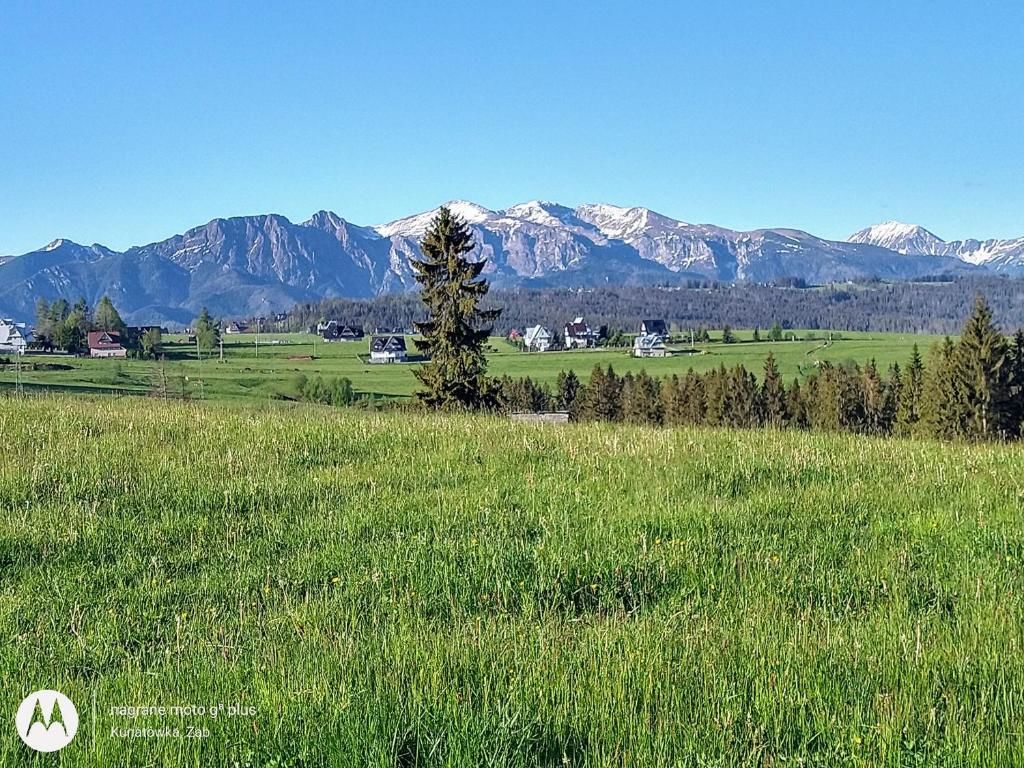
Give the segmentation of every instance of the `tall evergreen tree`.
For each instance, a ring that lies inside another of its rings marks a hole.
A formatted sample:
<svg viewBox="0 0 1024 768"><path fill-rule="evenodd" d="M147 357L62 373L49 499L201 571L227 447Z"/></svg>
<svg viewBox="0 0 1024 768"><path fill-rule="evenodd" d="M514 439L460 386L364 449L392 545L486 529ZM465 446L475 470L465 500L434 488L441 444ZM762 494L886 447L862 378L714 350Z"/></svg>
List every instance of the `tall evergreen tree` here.
<svg viewBox="0 0 1024 768"><path fill-rule="evenodd" d="M569 412L571 417L575 417L579 409L579 405L578 401L581 394L581 382L573 370L569 370L568 372L560 371L557 382L557 403L559 408Z"/></svg>
<svg viewBox="0 0 1024 768"><path fill-rule="evenodd" d="M885 385L878 371L876 362L872 359L865 366L861 373L860 381L864 429L868 434L879 435L885 434L888 430L885 418Z"/></svg>
<svg viewBox="0 0 1024 768"><path fill-rule="evenodd" d="M1013 370L1012 398L1015 405L1014 415L1017 426L1017 435L1024 438L1024 328L1018 330L1014 337L1013 344L1013 357L1014 361Z"/></svg>
<svg viewBox="0 0 1024 768"><path fill-rule="evenodd" d="M921 434L942 439L951 439L962 436L965 430L966 409L961 397L961 392L954 379L954 359L956 347L953 341L948 337L942 343L934 346L929 357L923 380L918 430Z"/></svg>
<svg viewBox="0 0 1024 768"><path fill-rule="evenodd" d="M776 428L781 428L786 425L788 418L788 411L785 388L776 362L773 354L769 352L764 364L760 403L761 420L765 425Z"/></svg>
<svg viewBox="0 0 1024 768"><path fill-rule="evenodd" d="M917 425L921 417L920 409L924 383L924 364L916 343L913 347L911 358L901 381L901 385L896 407L895 422L894 430L897 434L908 435L917 430Z"/></svg>
<svg viewBox="0 0 1024 768"><path fill-rule="evenodd" d="M966 410L965 434L972 438L1006 437L1016 426L1013 422L1013 404L1011 398L1011 360L1007 340L994 324L991 310L983 297L978 296L974 309L962 333L953 358L953 372L955 385Z"/></svg>
<svg viewBox="0 0 1024 768"><path fill-rule="evenodd" d="M424 386L416 395L428 407L442 409L474 409L485 406L488 392L484 347L491 329L483 326L498 318L501 310L480 310L479 303L490 287L480 276L486 264L485 260L471 261L466 257L474 248L472 234L467 224L445 207L441 207L420 244L424 259L411 261L416 281L421 285L421 297L428 310L428 320L414 324L422 338L415 341L417 348L431 359L414 373Z"/></svg>

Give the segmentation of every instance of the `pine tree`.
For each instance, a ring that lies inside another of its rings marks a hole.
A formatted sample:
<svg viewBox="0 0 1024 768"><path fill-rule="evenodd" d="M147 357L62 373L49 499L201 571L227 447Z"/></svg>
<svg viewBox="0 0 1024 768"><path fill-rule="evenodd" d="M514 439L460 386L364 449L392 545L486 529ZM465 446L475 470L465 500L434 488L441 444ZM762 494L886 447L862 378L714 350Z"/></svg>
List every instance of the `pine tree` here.
<svg viewBox="0 0 1024 768"><path fill-rule="evenodd" d="M684 412L684 423L695 425L705 424L706 418L706 402L705 379L690 368L683 380L681 394Z"/></svg>
<svg viewBox="0 0 1024 768"><path fill-rule="evenodd" d="M581 393L581 384L573 369L566 372L560 372L557 382L557 403L559 408L569 412L571 417L574 417L579 408L578 400Z"/></svg>
<svg viewBox="0 0 1024 768"><path fill-rule="evenodd" d="M762 341L760 332L759 327L755 326L753 333L752 339L754 342L758 342Z"/></svg>
<svg viewBox="0 0 1024 768"><path fill-rule="evenodd" d="M1015 405L1014 416L1017 427L1016 435L1024 438L1024 328L1018 330L1014 337L1013 346L1013 371L1012 398Z"/></svg>
<svg viewBox="0 0 1024 768"><path fill-rule="evenodd" d="M909 435L916 431L921 415L921 403L924 381L924 364L916 343L913 347L912 355L902 380L896 408L894 432L901 435Z"/></svg>
<svg viewBox="0 0 1024 768"><path fill-rule="evenodd" d="M864 429L868 434L881 435L887 433L887 427L885 421L885 385L878 372L876 363L872 358L861 372L860 383Z"/></svg>
<svg viewBox="0 0 1024 768"><path fill-rule="evenodd" d="M966 410L953 377L953 364L956 348L951 339L947 337L942 344L935 345L932 350L923 380L918 430L921 434L942 439L952 439L965 434Z"/></svg>
<svg viewBox="0 0 1024 768"><path fill-rule="evenodd" d="M764 374L761 389L760 408L761 420L765 425L775 428L781 428L786 425L788 418L788 412L785 388L773 354L769 352L764 364Z"/></svg>
<svg viewBox="0 0 1024 768"><path fill-rule="evenodd" d="M882 427L885 434L889 435L893 433L898 405L901 395L903 385L902 380L902 372L898 363L893 363L889 368L883 399L882 420Z"/></svg>
<svg viewBox="0 0 1024 768"><path fill-rule="evenodd" d="M783 330L780 324L777 322L773 324L773 325L769 332L769 341L776 342L783 340Z"/></svg>
<svg viewBox="0 0 1024 768"><path fill-rule="evenodd" d="M420 244L423 260L410 260L416 281L421 285L421 298L428 310L428 320L414 324L422 338L414 341L418 349L431 359L414 373L425 388L417 393L419 400L429 407L437 409L476 409L486 405L489 389L486 377L486 360L483 348L492 329L480 326L498 318L500 310L479 310L479 303L490 287L480 276L486 264L484 260L473 262L466 257L474 248L472 234L467 224L445 207L441 207Z"/></svg>
<svg viewBox="0 0 1024 768"><path fill-rule="evenodd" d="M722 343L727 344L736 343L736 338L734 334L730 325L725 325L723 329L722 336Z"/></svg>
<svg viewBox="0 0 1024 768"><path fill-rule="evenodd" d="M805 398L798 379L795 378L787 394L787 399L788 425L794 428L801 429L808 429L809 423L807 409Z"/></svg>
<svg viewBox="0 0 1024 768"><path fill-rule="evenodd" d="M711 426L718 426L726 423L728 404L727 388L728 384L728 374L723 364L719 369L713 369L705 375L705 422Z"/></svg>
<svg viewBox="0 0 1024 768"><path fill-rule="evenodd" d="M976 300L974 310L962 333L953 358L953 373L955 385L966 410L965 433L969 438L982 439L1007 436L1016 426L1013 422L1013 405L1011 399L1011 362L1007 340L994 325L991 311L983 297L979 296Z"/></svg>

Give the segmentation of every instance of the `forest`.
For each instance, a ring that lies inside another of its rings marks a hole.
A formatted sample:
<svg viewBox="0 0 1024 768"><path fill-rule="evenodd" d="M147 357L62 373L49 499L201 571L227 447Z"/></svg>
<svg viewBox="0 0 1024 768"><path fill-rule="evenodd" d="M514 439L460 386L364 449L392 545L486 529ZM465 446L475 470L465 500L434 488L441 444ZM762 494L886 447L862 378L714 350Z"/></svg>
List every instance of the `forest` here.
<svg viewBox="0 0 1024 768"><path fill-rule="evenodd" d="M502 310L493 330L501 334L539 324L558 331L575 316L584 316L591 326L635 332L644 318L665 319L674 332L703 327L768 328L778 323L784 328L825 329L856 331L954 334L972 308L976 295L985 294L997 323L1009 328L1024 326L1024 281L994 277L966 277L944 281L908 283L865 282L803 288L797 284L766 285L693 282L683 287L612 287L596 289L523 289L490 292L487 304ZM424 307L417 292L384 296L368 301L337 299L295 305L279 330L302 331L321 320L334 319L372 329L407 329L424 316Z"/></svg>

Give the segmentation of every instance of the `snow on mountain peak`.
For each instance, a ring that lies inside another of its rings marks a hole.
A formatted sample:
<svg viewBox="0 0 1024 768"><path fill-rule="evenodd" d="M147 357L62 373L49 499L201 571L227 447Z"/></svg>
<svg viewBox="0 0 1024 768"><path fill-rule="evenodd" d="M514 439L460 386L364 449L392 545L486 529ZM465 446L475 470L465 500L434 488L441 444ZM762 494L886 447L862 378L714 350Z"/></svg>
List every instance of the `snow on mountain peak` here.
<svg viewBox="0 0 1024 768"><path fill-rule="evenodd" d="M887 248L902 254L923 255L938 255L946 243L922 226L895 221L887 221L856 232L848 238L848 242L869 244Z"/></svg>
<svg viewBox="0 0 1024 768"><path fill-rule="evenodd" d="M650 227L677 228L690 226L685 222L675 220L643 207L624 207L607 204L585 204L575 210L579 218L594 225L607 237L615 239L626 239L641 232Z"/></svg>
<svg viewBox="0 0 1024 768"><path fill-rule="evenodd" d="M451 200L432 210L394 221L386 224L373 227L379 234L385 237L390 237L394 236L419 238L426 232L441 207L447 207L452 214L462 219L468 224L479 224L495 218L497 214L489 209L474 203L462 200Z"/></svg>

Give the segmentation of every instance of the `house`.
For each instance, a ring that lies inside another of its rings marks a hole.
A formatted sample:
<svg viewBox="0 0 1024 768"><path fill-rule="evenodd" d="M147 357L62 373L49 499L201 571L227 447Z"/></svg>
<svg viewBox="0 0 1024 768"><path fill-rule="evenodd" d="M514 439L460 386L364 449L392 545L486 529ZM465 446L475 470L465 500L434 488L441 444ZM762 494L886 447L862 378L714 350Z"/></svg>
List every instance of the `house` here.
<svg viewBox="0 0 1024 768"><path fill-rule="evenodd" d="M24 354L31 339L31 334L25 323L17 323L10 319L1 319L0 324L0 352L9 353Z"/></svg>
<svg viewBox="0 0 1024 768"><path fill-rule="evenodd" d="M637 336L634 341L633 352L633 357L665 357L668 355L665 343L665 337L659 334L653 333L648 333Z"/></svg>
<svg viewBox="0 0 1024 768"><path fill-rule="evenodd" d="M405 361L407 354L405 337L397 335L371 336L370 347L370 363L393 363Z"/></svg>
<svg viewBox="0 0 1024 768"><path fill-rule="evenodd" d="M523 342L523 335L518 329L514 328L508 332L506 339L510 342L515 343Z"/></svg>
<svg viewBox="0 0 1024 768"><path fill-rule="evenodd" d="M358 341L364 339L364 332L362 326L351 326L341 324L334 320L332 320L321 326L318 326L320 329L319 333L325 341Z"/></svg>
<svg viewBox="0 0 1024 768"><path fill-rule="evenodd" d="M597 333L590 328L584 321L583 317L577 317L570 323L566 324L565 328L564 343L566 349L587 348L596 346L597 338Z"/></svg>
<svg viewBox="0 0 1024 768"><path fill-rule="evenodd" d="M225 330L226 334L234 335L243 333L247 331L248 327L245 323L239 322L231 322Z"/></svg>
<svg viewBox="0 0 1024 768"><path fill-rule="evenodd" d="M544 352L550 349L552 341L551 333L543 326L537 325L527 329L524 338L524 346L529 351L533 351Z"/></svg>
<svg viewBox="0 0 1024 768"><path fill-rule="evenodd" d="M120 334L115 332L101 331L93 331L88 333L87 340L90 357L106 358L117 357L124 358L127 354L126 348L122 345Z"/></svg>
<svg viewBox="0 0 1024 768"><path fill-rule="evenodd" d="M640 329L641 335L647 335L652 334L664 337L668 337L668 329L665 320L661 319L647 319L642 321Z"/></svg>

